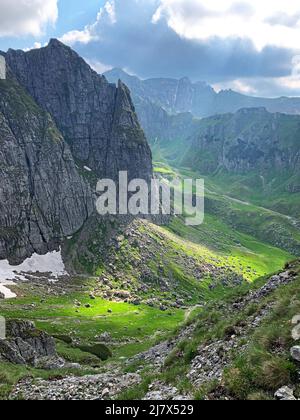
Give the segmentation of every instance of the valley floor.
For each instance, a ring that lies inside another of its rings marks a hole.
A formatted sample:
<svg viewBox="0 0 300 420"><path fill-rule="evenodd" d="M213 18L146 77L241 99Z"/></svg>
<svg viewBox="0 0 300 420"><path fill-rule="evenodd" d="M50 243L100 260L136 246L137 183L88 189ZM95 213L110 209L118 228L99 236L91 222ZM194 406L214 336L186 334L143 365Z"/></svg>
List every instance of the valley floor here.
<svg viewBox="0 0 300 420"><path fill-rule="evenodd" d="M168 226L157 226L145 220L135 220L121 227L112 221L111 226L92 223L87 236L85 229L66 241L63 252L77 268L90 272L89 276L68 276L61 272L57 282L48 274L29 273L23 278L14 279L15 284L6 286L17 298L0 300L0 315L9 320L18 319L34 321L36 327L55 338L57 355L62 362L44 369L0 361L0 398L37 399L274 399L275 392L283 386L289 386L296 397L300 398L300 391L298 382L299 366L290 356L292 318L300 313L299 299L300 289L299 262L291 263L283 273L282 268L295 258L300 241L299 227L294 219L217 193L208 187L205 223L197 227L187 227L181 218L174 218ZM161 164L155 171L165 177L174 172L167 164Z"/></svg>

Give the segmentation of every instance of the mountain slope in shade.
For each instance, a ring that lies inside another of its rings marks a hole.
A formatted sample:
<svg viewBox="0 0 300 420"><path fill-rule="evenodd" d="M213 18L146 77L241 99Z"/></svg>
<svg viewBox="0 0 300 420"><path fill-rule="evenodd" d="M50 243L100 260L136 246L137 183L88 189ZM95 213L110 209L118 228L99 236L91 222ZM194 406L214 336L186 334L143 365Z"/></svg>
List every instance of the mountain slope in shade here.
<svg viewBox="0 0 300 420"><path fill-rule="evenodd" d="M262 176L271 172L275 173L288 172L292 174L298 173L300 169L300 117L277 113L273 114L268 112L263 108L252 108L250 109L241 109L237 113L219 115L198 121L197 133L191 140L191 145L183 160L183 164L188 164L202 173L213 173L222 168L232 173L239 174L255 171Z"/></svg>
<svg viewBox="0 0 300 420"><path fill-rule="evenodd" d="M79 175L70 150L49 114L43 111L10 74L7 80L0 80L0 177L1 181L0 194L0 259L8 258L13 262L20 262L35 252L44 253L58 246L63 237L70 235L80 229L91 213L93 208L92 194L89 186Z"/></svg>

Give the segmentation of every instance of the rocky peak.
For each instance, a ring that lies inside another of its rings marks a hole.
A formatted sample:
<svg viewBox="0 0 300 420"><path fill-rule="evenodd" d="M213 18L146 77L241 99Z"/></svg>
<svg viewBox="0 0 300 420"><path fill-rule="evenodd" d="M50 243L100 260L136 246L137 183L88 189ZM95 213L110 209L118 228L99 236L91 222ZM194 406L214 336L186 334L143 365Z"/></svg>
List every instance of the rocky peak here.
<svg viewBox="0 0 300 420"><path fill-rule="evenodd" d="M71 148L74 157L81 165L90 167L100 177L110 176L117 179L119 170L128 170L130 177L151 179L152 173L152 166L150 149L138 122L128 89L121 83L117 86L108 83L105 77L99 75L75 52L56 39L52 39L47 47L27 52L9 50L6 56L7 61L15 75L41 107L52 115L57 125Z"/></svg>

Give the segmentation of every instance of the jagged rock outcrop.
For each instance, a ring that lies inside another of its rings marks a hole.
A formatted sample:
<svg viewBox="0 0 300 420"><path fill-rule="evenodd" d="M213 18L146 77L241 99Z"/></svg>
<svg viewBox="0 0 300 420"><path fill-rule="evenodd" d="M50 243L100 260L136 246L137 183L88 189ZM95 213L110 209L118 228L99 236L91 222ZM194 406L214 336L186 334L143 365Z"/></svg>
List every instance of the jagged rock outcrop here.
<svg viewBox="0 0 300 420"><path fill-rule="evenodd" d="M116 82L119 78L129 87L134 97L150 100L154 104L158 105L166 111L173 114L190 112L196 116L200 116L207 115L208 109L211 109L214 100L217 95L213 88L204 82L199 82L193 83L186 77L182 78L178 80L170 78L156 78L145 80L141 80L137 77L131 76L120 69L114 69L105 73L109 81Z"/></svg>
<svg viewBox="0 0 300 420"><path fill-rule="evenodd" d="M89 65L72 50L57 40L52 39L47 47L27 52L10 50L5 56L8 64L17 78L41 107L52 115L58 127L71 148L74 157L80 164L88 166L100 177L118 179L118 171L127 170L130 179L139 178L150 180L152 172L151 152L134 110L129 91L123 83L119 82L117 87L91 69Z"/></svg>
<svg viewBox="0 0 300 420"><path fill-rule="evenodd" d="M119 171L127 171L129 179L141 178L149 182L152 176L152 158L150 149L137 119L128 88L120 81L117 88L95 72L73 51L57 40L51 40L47 47L27 52L10 50L0 54L5 56L8 72L7 80L0 80L0 175L1 179L0 196L0 259L7 259L16 264L35 253L42 254L58 247L64 238L71 236L82 227L94 210L93 186L99 178L118 179Z"/></svg>
<svg viewBox="0 0 300 420"><path fill-rule="evenodd" d="M42 254L59 246L60 241L66 236L71 235L81 228L93 210L93 199L89 184L79 175L70 150L49 114L42 110L38 106L13 77L10 73L7 79L0 81L0 198L0 259L8 258L11 262L18 263L30 256L35 252Z"/></svg>
<svg viewBox="0 0 300 420"><path fill-rule="evenodd" d="M39 360L46 358L56 358L57 356L55 346L55 342L53 338L44 332L37 330L34 324L28 321L9 320L6 325L6 340L0 340L0 360L1 360L15 364L36 366Z"/></svg>

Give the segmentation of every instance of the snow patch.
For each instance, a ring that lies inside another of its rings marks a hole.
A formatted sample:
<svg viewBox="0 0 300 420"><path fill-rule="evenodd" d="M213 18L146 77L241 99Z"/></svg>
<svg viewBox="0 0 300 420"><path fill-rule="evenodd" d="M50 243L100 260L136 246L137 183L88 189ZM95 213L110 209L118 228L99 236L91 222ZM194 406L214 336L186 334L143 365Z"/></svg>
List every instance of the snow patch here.
<svg viewBox="0 0 300 420"><path fill-rule="evenodd" d="M92 172L92 169L86 166L84 166L84 169L89 172Z"/></svg>
<svg viewBox="0 0 300 420"><path fill-rule="evenodd" d="M7 281L3 283L0 280L0 293L3 294L5 300L6 299L11 299L17 297L17 295L10 290L7 286L11 286L15 284L15 283L11 281Z"/></svg>
<svg viewBox="0 0 300 420"><path fill-rule="evenodd" d="M65 268L61 254L61 251L55 251L44 255L33 254L30 258L26 259L23 263L17 266L13 266L9 264L8 260L0 260L0 291L4 294L5 298L11 298L17 296L9 290L7 286L15 284L14 282L19 280L23 281L27 281L25 274L50 273L50 277L57 279L61 276L68 275Z"/></svg>

